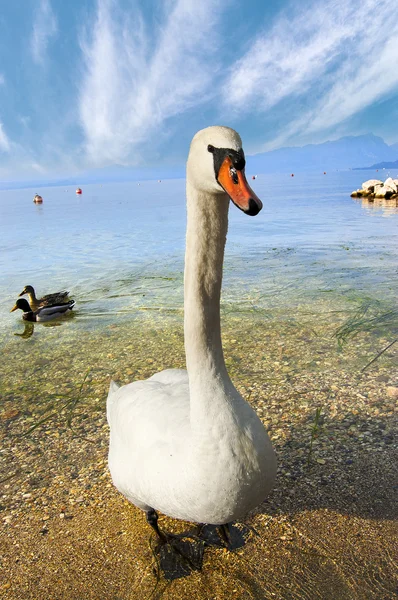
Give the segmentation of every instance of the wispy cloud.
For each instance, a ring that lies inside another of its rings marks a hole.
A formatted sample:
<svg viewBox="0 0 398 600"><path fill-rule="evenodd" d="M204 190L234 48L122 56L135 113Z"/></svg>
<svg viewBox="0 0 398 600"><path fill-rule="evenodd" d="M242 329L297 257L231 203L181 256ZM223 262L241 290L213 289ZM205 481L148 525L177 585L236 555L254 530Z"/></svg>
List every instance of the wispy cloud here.
<svg viewBox="0 0 398 600"><path fill-rule="evenodd" d="M35 63L40 64L44 64L48 44L51 38L55 36L58 30L57 20L54 14L49 0L40 0L38 7L35 13L31 41L32 56Z"/></svg>
<svg viewBox="0 0 398 600"><path fill-rule="evenodd" d="M216 49L218 38L217 28L221 10L227 9L228 1L224 2L221 9L216 7L213 0L164 0L157 32L148 31L138 5L128 15L118 12L116 4L110 0L98 2L97 16L92 39L82 42L86 70L80 100L81 123L85 136L87 153L94 162L127 161L134 162L134 154L142 143L148 140L155 131L159 134L169 118L184 112L208 99L212 82L217 69Z"/></svg>
<svg viewBox="0 0 398 600"><path fill-rule="evenodd" d="M10 148L10 144L8 138L3 129L3 126L0 122L0 151L7 152L8 152Z"/></svg>
<svg viewBox="0 0 398 600"><path fill-rule="evenodd" d="M338 124L380 99L398 89L398 71L391 67L398 62L398 21L393 19L393 2L389 0L364 0L361 4L354 0L328 0L324 2L290 6L277 20L270 31L263 30L250 49L232 68L225 87L224 103L237 111L266 112L282 102L292 102L292 109L286 112L286 126L273 141L273 145L280 145L296 135L325 130Z"/></svg>

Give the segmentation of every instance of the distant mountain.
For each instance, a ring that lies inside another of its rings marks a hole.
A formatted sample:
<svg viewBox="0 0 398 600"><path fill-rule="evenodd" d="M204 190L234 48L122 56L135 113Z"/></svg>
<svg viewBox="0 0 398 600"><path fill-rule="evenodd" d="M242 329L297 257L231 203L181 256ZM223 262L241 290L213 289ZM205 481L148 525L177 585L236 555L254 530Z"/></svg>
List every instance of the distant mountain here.
<svg viewBox="0 0 398 600"><path fill-rule="evenodd" d="M357 167L352 170L373 170L380 169L378 170L387 169L398 169L398 160L391 162L382 162L366 167Z"/></svg>
<svg viewBox="0 0 398 600"><path fill-rule="evenodd" d="M397 156L398 156L398 143L393 143L395 144L390 145L390 148L394 150L395 151Z"/></svg>
<svg viewBox="0 0 398 600"><path fill-rule="evenodd" d="M31 188L39 189L43 187L72 186L80 186L86 184L138 181L181 178L185 177L185 165L174 167L150 167L142 168L113 165L113 166L85 171L69 177L43 180L39 179L22 181L0 181L0 190L21 189Z"/></svg>
<svg viewBox="0 0 398 600"><path fill-rule="evenodd" d="M362 164L366 166L372 165L377 161L390 161L398 158L398 144L393 147L386 144L383 139L372 134L365 135L343 137L335 141L330 141L320 144L311 144L300 147L287 147L247 157L247 172L252 173L264 173L305 171L335 169L350 169Z"/></svg>
<svg viewBox="0 0 398 600"><path fill-rule="evenodd" d="M320 144L311 144L300 147L286 147L267 152L246 156L247 162L246 172L250 175L257 173L267 173L311 171L325 171L335 169L367 169L398 168L398 143L389 146L381 138L371 134L343 137L335 141L330 141ZM78 186L94 183L121 182L181 178L185 178L185 161L181 161L181 165L154 167L127 167L119 165L115 165L99 169L88 170L74 175L56 179L6 182L0 182L0 189L27 188L34 188L39 191L41 187L54 186Z"/></svg>
<svg viewBox="0 0 398 600"><path fill-rule="evenodd" d="M159 167L127 167L119 165L107 167L96 169L84 172L70 180L72 182L77 181L81 184L113 182L121 182L136 181L170 179L181 178L185 177L185 165L170 167L161 166Z"/></svg>

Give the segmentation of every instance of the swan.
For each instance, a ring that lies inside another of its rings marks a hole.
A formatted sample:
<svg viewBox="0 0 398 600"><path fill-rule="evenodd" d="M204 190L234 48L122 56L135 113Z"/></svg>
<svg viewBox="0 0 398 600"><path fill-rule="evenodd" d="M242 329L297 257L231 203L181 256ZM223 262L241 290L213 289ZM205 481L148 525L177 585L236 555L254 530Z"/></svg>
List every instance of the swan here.
<svg viewBox="0 0 398 600"><path fill-rule="evenodd" d="M170 517L198 523L224 526L243 517L262 502L272 489L276 474L276 457L266 430L256 413L235 388L228 374L223 357L220 324L220 296L230 200L245 213L254 216L262 209L262 203L249 186L244 173L245 161L240 135L228 127L214 126L199 131L192 140L187 163L187 226L184 283L184 336L187 370L167 369L141 381L137 381L120 387L111 380L107 403L107 416L110 429L110 439L108 463L114 485L130 502L145 511L147 520L162 540L166 538L157 525L157 510Z"/></svg>

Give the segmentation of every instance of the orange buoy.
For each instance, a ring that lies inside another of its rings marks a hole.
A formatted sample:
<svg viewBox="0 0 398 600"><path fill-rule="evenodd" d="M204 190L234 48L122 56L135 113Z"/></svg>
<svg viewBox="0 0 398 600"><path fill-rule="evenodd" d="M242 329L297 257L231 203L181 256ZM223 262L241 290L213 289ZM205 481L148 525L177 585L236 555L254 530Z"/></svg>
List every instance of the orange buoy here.
<svg viewBox="0 0 398 600"><path fill-rule="evenodd" d="M77 188L76 190L76 194L80 195L81 193L82 195L82 191L81 188Z"/></svg>
<svg viewBox="0 0 398 600"><path fill-rule="evenodd" d="M43 203L43 200L41 196L37 194L34 197L33 202L37 204L39 204Z"/></svg>

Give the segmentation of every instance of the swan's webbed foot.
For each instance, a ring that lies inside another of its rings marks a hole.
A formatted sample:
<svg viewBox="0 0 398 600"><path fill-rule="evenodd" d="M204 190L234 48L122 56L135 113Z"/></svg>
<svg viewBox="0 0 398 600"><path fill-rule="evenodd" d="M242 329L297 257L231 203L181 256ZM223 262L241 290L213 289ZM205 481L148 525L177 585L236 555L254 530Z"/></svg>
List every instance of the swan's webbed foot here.
<svg viewBox="0 0 398 600"><path fill-rule="evenodd" d="M231 550L233 546L232 542L230 526L230 523L226 523L228 524L224 524L220 525L218 529L220 537L223 542L225 546L228 550Z"/></svg>
<svg viewBox="0 0 398 600"><path fill-rule="evenodd" d="M233 551L244 546L249 535L249 529L247 526L240 524L230 523L219 525L199 525L196 535L203 541L206 546L221 547Z"/></svg>
<svg viewBox="0 0 398 600"><path fill-rule="evenodd" d="M159 558L159 566L166 579L171 580L187 576L194 570L200 571L202 567L204 548L204 543L195 536L188 535L184 534L178 535L166 532L160 530L158 524L158 515L154 509L151 509L145 513L147 521L154 530L158 538L158 542L153 551Z"/></svg>

